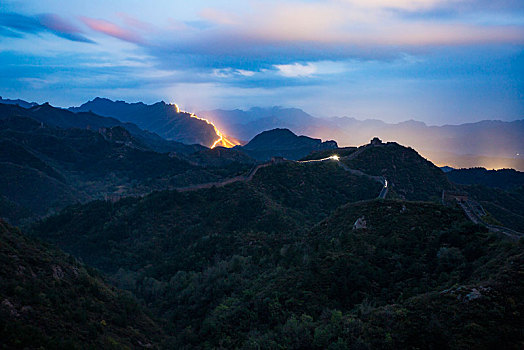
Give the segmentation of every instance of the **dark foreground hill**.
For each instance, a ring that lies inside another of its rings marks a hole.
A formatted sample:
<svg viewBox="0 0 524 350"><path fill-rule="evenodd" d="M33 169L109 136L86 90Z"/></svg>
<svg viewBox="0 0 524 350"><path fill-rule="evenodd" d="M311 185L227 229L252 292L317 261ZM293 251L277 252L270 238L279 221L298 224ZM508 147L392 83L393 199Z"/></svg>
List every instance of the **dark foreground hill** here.
<svg viewBox="0 0 524 350"><path fill-rule="evenodd" d="M111 349L156 348L165 335L159 326L144 312L131 295L107 284L97 272L77 262L74 258L54 249L45 246L25 236L17 229L0 220L0 349L38 349L42 348L79 349L102 348Z"/></svg>
<svg viewBox="0 0 524 350"><path fill-rule="evenodd" d="M261 168L251 181L191 192L162 191L142 198L128 198L114 203L99 201L73 207L34 225L33 234L55 244L108 274L117 285L132 292L159 317L167 321L175 339L172 345L177 348L350 348L361 349L392 348L519 348L523 341L521 314L524 306L519 297L523 290L522 279L514 278L522 272L522 243L509 241L469 222L461 210L435 203L398 200L373 200L382 187L373 179L346 171L334 161L304 163L284 162ZM412 150L393 143L346 150L346 164L378 176L388 176L395 185L392 193L399 197L432 199L450 184L443 173Z"/></svg>
<svg viewBox="0 0 524 350"><path fill-rule="evenodd" d="M394 142L383 143L377 139L378 142L359 147L355 152L349 152L350 154L341 160L351 168L360 170L368 174L378 176L382 176L386 178L390 184L391 188L391 195L402 199L413 200L424 200L439 201L443 190L448 190L454 188L442 171L432 163L419 155L414 149L402 146Z"/></svg>
<svg viewBox="0 0 524 350"><path fill-rule="evenodd" d="M292 209L278 201L265 208L268 198L248 194L245 188L231 186L227 192L219 188L186 195L169 192L155 194L140 200L123 200L112 205L100 202L72 209L35 227L35 234L59 245L110 273L119 285L132 291L173 327L176 348L276 348L305 349L448 348L452 349L493 348L518 349L524 342L522 314L524 306L520 296L524 290L522 280L522 244L508 242L467 221L460 211L432 203L376 200L345 205L327 219L312 227L313 220L305 221L296 211L308 214L312 210L301 197ZM188 203L195 203L194 209L186 209Z"/></svg>

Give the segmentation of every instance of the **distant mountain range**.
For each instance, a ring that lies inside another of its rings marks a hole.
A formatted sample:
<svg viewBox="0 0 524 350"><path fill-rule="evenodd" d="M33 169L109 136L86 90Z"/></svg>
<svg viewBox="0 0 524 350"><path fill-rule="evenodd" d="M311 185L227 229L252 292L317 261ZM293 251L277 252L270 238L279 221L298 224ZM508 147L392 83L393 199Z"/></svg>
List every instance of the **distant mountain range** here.
<svg viewBox="0 0 524 350"><path fill-rule="evenodd" d="M373 137L377 136L384 140L393 141L416 148L423 155L439 165L448 165L456 168L480 166L488 168L512 168L524 171L524 119L511 122L495 121L483 121L458 125L431 126L413 120L392 125L379 120L359 120L347 117L316 118L299 109L273 107L271 108L253 108L246 111L238 110L216 110L199 112L200 115L212 121L231 135L237 138L246 140L265 130L275 128L287 128L296 133L324 139L333 139L342 145L358 145L366 143Z"/></svg>
<svg viewBox="0 0 524 350"><path fill-rule="evenodd" d="M155 150L161 152L172 152L190 154L196 151L197 145L189 150L180 144L198 144L210 147L220 138L220 132L227 134L232 143L227 147L246 142L264 131L277 128L286 128L297 134L328 140L335 140L342 145L358 145L366 143L373 137L377 136L386 141L393 141L416 148L422 155L440 166L448 165L454 168L484 167L489 169L498 168L511 168L524 171L524 119L511 122L495 121L483 121L458 125L431 126L413 120L395 124L391 124L378 120L359 120L347 117L317 118L300 109L275 107L267 108L254 107L248 110L217 110L198 112L198 116L207 120L196 118L192 114L180 111L176 105L160 102L150 105L142 103L128 103L98 97L77 107L70 107L70 111L78 113L74 124L64 125L61 121L59 127L78 127L87 125L86 116L93 127L122 125L136 137ZM39 108L37 104L18 100L1 99L1 103L16 104L27 109ZM94 122L94 114L107 118Z"/></svg>

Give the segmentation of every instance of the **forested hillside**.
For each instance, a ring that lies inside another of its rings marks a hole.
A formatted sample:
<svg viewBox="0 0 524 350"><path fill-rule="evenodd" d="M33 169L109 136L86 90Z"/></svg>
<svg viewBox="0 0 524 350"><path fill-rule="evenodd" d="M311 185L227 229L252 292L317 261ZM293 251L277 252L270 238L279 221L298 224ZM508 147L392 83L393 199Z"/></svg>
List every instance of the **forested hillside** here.
<svg viewBox="0 0 524 350"><path fill-rule="evenodd" d="M514 313L524 311L521 302L510 303L522 289L522 284L509 278L520 270L507 261L520 262L520 242L509 242L479 226L471 224L460 210L433 203L374 199L380 190L380 185L367 177L350 175L334 162L318 163L284 163L264 168L249 182L185 193L173 191L158 192L140 199L125 199L115 203L97 202L71 208L34 226L32 234L54 243L108 274L118 286L131 291L160 317L171 324L176 348L275 348L323 348L330 347L367 349L438 344L451 348L481 347L498 341L491 334L499 328L492 320L504 325L504 337L500 342L510 348L524 340ZM420 306L425 299L433 305L429 310ZM447 310L456 310L457 316L448 318ZM461 310L465 299L471 311ZM476 337L470 334L470 327L475 327ZM422 327L414 337L414 327ZM502 306L505 311L494 314Z"/></svg>
<svg viewBox="0 0 524 350"><path fill-rule="evenodd" d="M368 349L393 347L397 348L438 344L445 348L488 348L496 344L515 349L523 340L520 315L524 307L518 296L523 290L521 280L514 279L522 270L521 244L508 242L467 221L460 211L430 203L374 200L346 205L318 225L300 221L291 211L265 209L258 198L241 195L246 201L220 200L226 192L216 188L192 195L204 196L201 200L167 192L149 196L139 203L130 200L118 202L113 209L100 203L70 210L35 227L35 234L56 243L109 273L118 285L133 292L173 327L178 348L224 347L229 348L324 348L328 347ZM187 202L208 208L204 216L194 213L188 216ZM90 228L82 224L104 213L104 217ZM354 226L359 217L366 222L362 227ZM240 191L228 187L228 193Z"/></svg>
<svg viewBox="0 0 524 350"><path fill-rule="evenodd" d="M34 119L18 116L0 119L0 208L5 208L0 215L14 223L26 222L61 209L70 204L96 199L107 198L113 199L131 195L143 195L152 191L185 186L196 183L215 181L247 172L254 161L247 156L231 157L226 154L199 152L195 159L178 154L157 153L122 127L102 128L95 131L87 129L73 128L65 129L47 125Z"/></svg>
<svg viewBox="0 0 524 350"><path fill-rule="evenodd" d="M138 305L133 296L107 284L98 272L80 263L71 256L37 242L23 234L17 229L0 220L0 348L5 349L53 349L81 349L104 348L108 349L157 348L167 337L161 327Z"/></svg>

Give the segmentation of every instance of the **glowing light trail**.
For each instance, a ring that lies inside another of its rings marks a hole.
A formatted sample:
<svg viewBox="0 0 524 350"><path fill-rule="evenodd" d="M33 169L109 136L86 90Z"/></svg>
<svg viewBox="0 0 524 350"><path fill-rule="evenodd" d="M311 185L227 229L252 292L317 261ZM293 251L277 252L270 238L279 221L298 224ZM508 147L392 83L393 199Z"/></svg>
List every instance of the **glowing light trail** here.
<svg viewBox="0 0 524 350"><path fill-rule="evenodd" d="M188 113L192 119L193 118L203 121L212 126L215 132L218 137L218 139L214 141L214 142L210 148L212 149L218 146L229 148L236 147L234 146L239 145L241 144L237 141L228 139L225 135L221 133L215 125L215 124L208 120L200 117L192 113ZM174 104L177 113L180 113L180 110L177 104Z"/></svg>
<svg viewBox="0 0 524 350"><path fill-rule="evenodd" d="M339 161L340 157L337 155L332 155L332 156L320 159L308 160L302 161L297 161L300 163L319 162L323 162L325 161L332 160Z"/></svg>

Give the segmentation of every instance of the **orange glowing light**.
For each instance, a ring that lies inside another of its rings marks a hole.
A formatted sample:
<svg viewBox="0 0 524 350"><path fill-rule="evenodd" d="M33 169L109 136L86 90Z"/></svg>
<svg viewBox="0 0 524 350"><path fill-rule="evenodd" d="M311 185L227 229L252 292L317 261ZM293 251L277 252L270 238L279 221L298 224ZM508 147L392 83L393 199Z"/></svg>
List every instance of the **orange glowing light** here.
<svg viewBox="0 0 524 350"><path fill-rule="evenodd" d="M199 117L192 113L189 113L191 117L205 122L213 127L218 139L214 141L214 142L210 148L212 149L218 146L224 147L227 148L231 148L241 144L239 142L235 140L229 139L223 134L219 131L215 124L208 120L203 118ZM177 113L180 113L180 109L179 109L178 105L174 104Z"/></svg>

